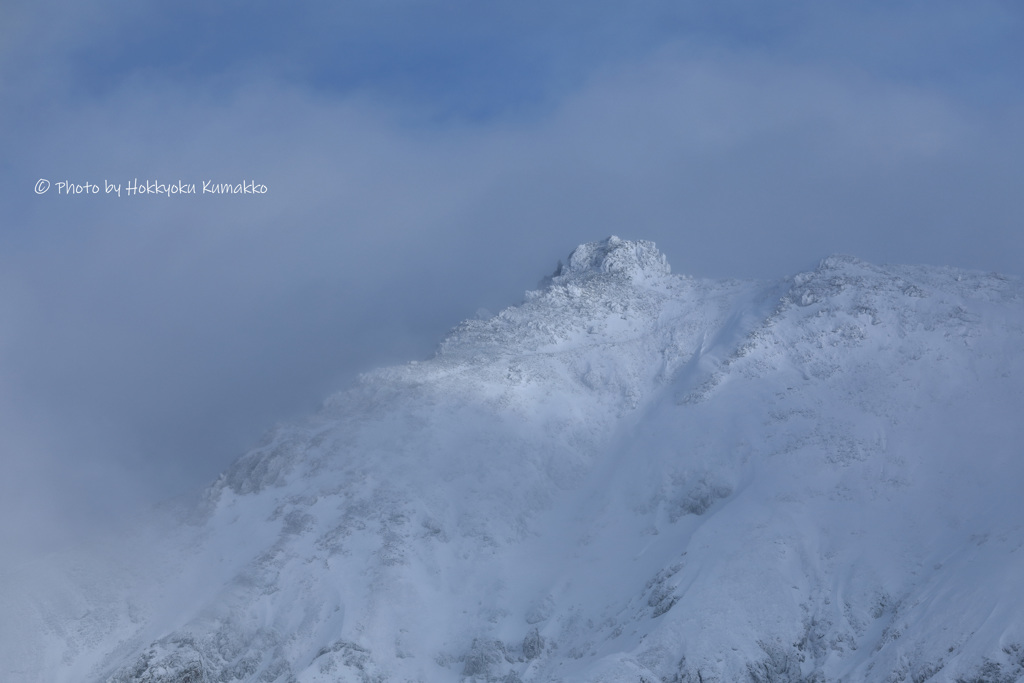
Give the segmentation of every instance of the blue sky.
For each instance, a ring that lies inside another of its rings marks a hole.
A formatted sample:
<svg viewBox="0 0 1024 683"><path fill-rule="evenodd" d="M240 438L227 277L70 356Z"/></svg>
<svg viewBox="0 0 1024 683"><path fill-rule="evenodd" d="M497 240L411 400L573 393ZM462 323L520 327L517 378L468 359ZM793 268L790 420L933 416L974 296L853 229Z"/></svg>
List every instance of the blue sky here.
<svg viewBox="0 0 1024 683"><path fill-rule="evenodd" d="M118 517L146 501L192 490L206 482L276 421L303 414L368 367L428 356L446 329L479 310L512 305L578 243L612 235L657 241L676 271L702 276L776 278L809 268L828 253L850 253L874 262L934 263L1022 275L1024 259L1024 11L1014 2L493 2L341 2L290 6L263 2L179 3L157 6L114 0L98 3L12 2L0 11L0 302L0 451L12 474L0 487L4 517L37 521L3 528L4 541L39 548ZM261 182L270 190L260 197L140 197L36 195L38 179L61 181Z"/></svg>

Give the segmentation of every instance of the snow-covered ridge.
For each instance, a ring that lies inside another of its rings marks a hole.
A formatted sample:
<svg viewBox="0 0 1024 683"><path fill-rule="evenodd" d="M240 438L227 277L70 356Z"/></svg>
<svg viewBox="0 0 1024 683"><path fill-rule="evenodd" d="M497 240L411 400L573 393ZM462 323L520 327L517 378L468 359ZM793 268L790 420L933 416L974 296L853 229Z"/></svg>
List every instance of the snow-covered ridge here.
<svg viewBox="0 0 1024 683"><path fill-rule="evenodd" d="M566 346L607 342L651 331L662 313L663 304L673 291L685 285L686 278L669 278L670 268L665 258L651 241L624 241L612 235L604 241L580 245L570 255L567 266L560 263L554 274L544 281L541 289L527 292L524 304L506 309L488 320L473 320L462 323L440 344L439 357L445 361L456 358L460 363L469 355L503 355L565 350Z"/></svg>
<svg viewBox="0 0 1024 683"><path fill-rule="evenodd" d="M814 270L774 283L699 280L674 274L653 243L610 239L579 246L541 289L488 320L467 321L451 332L432 360L373 371L306 421L280 427L226 471L178 526L133 544L133 555L150 546L150 559L124 569L126 550L106 563L58 568L31 602L8 595L0 606L19 615L19 629L1 634L0 673L24 681L479 681L1016 681L1024 677L1024 468L1020 453L1024 407L1024 289L1017 280L947 268L871 265L850 257L829 257Z"/></svg>

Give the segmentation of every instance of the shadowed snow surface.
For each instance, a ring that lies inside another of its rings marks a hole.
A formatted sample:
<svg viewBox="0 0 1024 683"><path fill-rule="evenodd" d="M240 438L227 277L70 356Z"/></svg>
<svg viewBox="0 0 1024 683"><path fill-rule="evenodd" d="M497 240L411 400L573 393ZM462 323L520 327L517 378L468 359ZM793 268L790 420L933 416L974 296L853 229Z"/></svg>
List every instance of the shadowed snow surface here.
<svg viewBox="0 0 1024 683"><path fill-rule="evenodd" d="M611 239L581 246L523 304L455 328L432 360L374 371L304 422L280 427L223 474L193 506L168 512L87 553L73 552L4 576L0 669L4 680L145 682L604 681L1016 681L1024 678L1024 427L1024 289L1017 280L946 268L875 266L847 257L828 257L816 270L776 283L698 280L673 274L653 243Z"/></svg>

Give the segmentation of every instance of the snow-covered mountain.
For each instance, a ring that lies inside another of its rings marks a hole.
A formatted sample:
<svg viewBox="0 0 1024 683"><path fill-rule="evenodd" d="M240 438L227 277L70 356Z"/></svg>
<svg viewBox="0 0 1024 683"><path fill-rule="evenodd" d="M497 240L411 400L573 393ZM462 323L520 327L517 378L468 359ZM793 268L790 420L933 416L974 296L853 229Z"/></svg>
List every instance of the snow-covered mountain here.
<svg viewBox="0 0 1024 683"><path fill-rule="evenodd" d="M828 257L817 269L776 283L700 280L673 274L653 243L611 239L580 246L540 289L491 319L465 322L451 333L432 360L372 372L305 422L280 427L229 469L176 522L148 523L96 555L72 554L4 579L6 586L38 586L4 598L0 673L9 681L162 682L595 681L1019 681L1024 675L1024 287L1016 279L946 268L871 265L848 257Z"/></svg>

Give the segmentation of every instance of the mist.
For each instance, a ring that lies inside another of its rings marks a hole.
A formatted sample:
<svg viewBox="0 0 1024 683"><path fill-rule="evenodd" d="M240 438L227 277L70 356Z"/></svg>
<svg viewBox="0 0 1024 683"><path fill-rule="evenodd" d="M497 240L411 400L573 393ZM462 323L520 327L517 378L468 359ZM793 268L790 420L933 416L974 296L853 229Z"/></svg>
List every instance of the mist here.
<svg viewBox="0 0 1024 683"><path fill-rule="evenodd" d="M447 330L464 318L516 304L578 244L612 235L655 241L677 271L699 276L775 279L806 270L831 253L849 253L871 262L945 264L1021 276L1024 261L1022 11L1007 2L825 8L813 3L725 3L714 11L660 2L630 11L604 4L546 9L542 5L449 3L435 10L421 3L318 5L299 13L237 4L216 11L192 2L161 11L114 1L102 10L14 3L3 10L0 163L0 450L6 474L0 481L0 540L7 560L56 548L105 529L156 501L197 491L276 423L307 414L372 367L428 357ZM118 195L105 187L133 182L262 184L266 194ZM59 194L62 182L98 184L97 194ZM51 182L44 195L33 190L40 178Z"/></svg>

